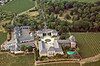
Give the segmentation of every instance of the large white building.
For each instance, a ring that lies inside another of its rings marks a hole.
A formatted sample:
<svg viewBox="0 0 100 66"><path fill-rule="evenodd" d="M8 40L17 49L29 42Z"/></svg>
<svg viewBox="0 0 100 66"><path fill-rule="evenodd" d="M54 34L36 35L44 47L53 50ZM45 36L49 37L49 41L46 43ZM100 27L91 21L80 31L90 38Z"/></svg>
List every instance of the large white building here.
<svg viewBox="0 0 100 66"><path fill-rule="evenodd" d="M39 46L39 51L40 57L43 56L53 56L57 54L63 54L62 48L61 47L58 42L58 32L56 30L48 29L42 29L44 30L40 30L36 32L36 35L40 37L40 41L38 42Z"/></svg>
<svg viewBox="0 0 100 66"><path fill-rule="evenodd" d="M15 27L14 29L14 32L12 33L12 37L10 41L5 44L1 45L1 48L4 50L17 51L19 51L22 44L23 45L30 46L34 47L34 36L32 32L30 31L30 27L28 26L23 26L19 27Z"/></svg>
<svg viewBox="0 0 100 66"><path fill-rule="evenodd" d="M42 29L44 30L40 30L36 31L36 37L37 35L40 39L38 43L39 45L39 53L40 57L43 56L53 56L57 54L64 54L62 49L61 46L62 45L66 46L70 45L71 48L76 48L76 40L74 36L72 34L68 39L64 40L60 40L58 36L58 32L56 30L48 29Z"/></svg>

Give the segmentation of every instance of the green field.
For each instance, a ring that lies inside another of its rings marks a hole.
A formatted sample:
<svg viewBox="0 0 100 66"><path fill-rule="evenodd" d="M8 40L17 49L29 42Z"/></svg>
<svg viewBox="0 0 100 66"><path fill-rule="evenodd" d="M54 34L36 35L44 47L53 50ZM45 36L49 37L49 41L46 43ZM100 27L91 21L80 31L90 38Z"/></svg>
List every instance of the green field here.
<svg viewBox="0 0 100 66"><path fill-rule="evenodd" d="M5 41L7 37L7 33L4 33L0 32L0 45Z"/></svg>
<svg viewBox="0 0 100 66"><path fill-rule="evenodd" d="M21 56L13 57L7 54L0 54L0 66L34 66L34 55L33 54L31 55L27 55Z"/></svg>
<svg viewBox="0 0 100 66"><path fill-rule="evenodd" d="M30 0L15 0L13 1L8 3L0 7L0 9L3 9L1 10L6 11L18 13L25 11L33 7L34 7L34 1Z"/></svg>
<svg viewBox="0 0 100 66"><path fill-rule="evenodd" d="M76 38L77 42L78 42L78 46L80 49L80 53L83 58L84 58L96 55L100 53L100 33L73 33Z"/></svg>

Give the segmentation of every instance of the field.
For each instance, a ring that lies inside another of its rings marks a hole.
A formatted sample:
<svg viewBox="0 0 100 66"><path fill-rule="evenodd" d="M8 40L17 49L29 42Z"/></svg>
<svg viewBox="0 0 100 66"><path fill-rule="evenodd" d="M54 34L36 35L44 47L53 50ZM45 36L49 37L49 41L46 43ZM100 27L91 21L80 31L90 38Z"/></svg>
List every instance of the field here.
<svg viewBox="0 0 100 66"><path fill-rule="evenodd" d="M96 61L98 62L89 63L82 65L85 66L100 66L100 61Z"/></svg>
<svg viewBox="0 0 100 66"><path fill-rule="evenodd" d="M52 64L40 65L37 66L80 66L80 64L76 63L56 63L58 64L54 63L56 64Z"/></svg>
<svg viewBox="0 0 100 66"><path fill-rule="evenodd" d="M0 32L0 45L5 41L7 37L7 33L4 33Z"/></svg>
<svg viewBox="0 0 100 66"><path fill-rule="evenodd" d="M74 33L72 34L76 37L78 44L78 45L80 49L80 53L83 58L84 58L96 55L100 53L100 33Z"/></svg>
<svg viewBox="0 0 100 66"><path fill-rule="evenodd" d="M63 1L77 1L82 2L86 2L91 3L89 2L93 3L99 1L100 1L100 0L62 0ZM62 1L60 0L58 0L60 1Z"/></svg>
<svg viewBox="0 0 100 66"><path fill-rule="evenodd" d="M93 3L99 1L100 1L100 0L67 0L70 1L74 1L85 2L89 2Z"/></svg>
<svg viewBox="0 0 100 66"><path fill-rule="evenodd" d="M20 13L29 9L33 7L34 7L34 1L30 0L16 0L12 1L0 7L0 9L3 9L1 10L11 12Z"/></svg>
<svg viewBox="0 0 100 66"><path fill-rule="evenodd" d="M34 66L34 55L29 55L19 56L13 57L7 54L0 54L0 66Z"/></svg>

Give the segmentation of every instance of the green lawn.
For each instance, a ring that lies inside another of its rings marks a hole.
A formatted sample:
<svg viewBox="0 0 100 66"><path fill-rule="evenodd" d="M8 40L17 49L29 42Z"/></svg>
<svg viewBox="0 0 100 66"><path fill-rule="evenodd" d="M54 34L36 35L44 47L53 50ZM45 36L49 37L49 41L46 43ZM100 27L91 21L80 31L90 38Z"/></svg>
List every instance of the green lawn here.
<svg viewBox="0 0 100 66"><path fill-rule="evenodd" d="M100 33L73 33L77 40L79 48L80 48L80 53L83 58L84 58L96 55L100 53Z"/></svg>
<svg viewBox="0 0 100 66"><path fill-rule="evenodd" d="M5 41L7 37L7 33L4 33L0 32L0 45Z"/></svg>
<svg viewBox="0 0 100 66"><path fill-rule="evenodd" d="M13 57L7 54L0 54L0 66L34 66L34 55L32 55L34 54L21 56Z"/></svg>
<svg viewBox="0 0 100 66"><path fill-rule="evenodd" d="M0 7L0 9L2 9L4 11L14 12L19 13L27 10L33 7L34 7L34 1L30 0L15 0L13 1L8 3Z"/></svg>

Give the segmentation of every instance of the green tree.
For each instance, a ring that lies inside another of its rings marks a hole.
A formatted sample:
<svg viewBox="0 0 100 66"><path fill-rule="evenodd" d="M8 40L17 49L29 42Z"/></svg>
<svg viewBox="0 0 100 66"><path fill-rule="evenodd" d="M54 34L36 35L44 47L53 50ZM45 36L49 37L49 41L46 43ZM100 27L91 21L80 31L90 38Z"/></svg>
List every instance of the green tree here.
<svg viewBox="0 0 100 66"><path fill-rule="evenodd" d="M27 49L27 46L23 45L21 45L21 50L24 51Z"/></svg>
<svg viewBox="0 0 100 66"><path fill-rule="evenodd" d="M28 48L27 46L28 52L32 52L33 51L33 47L32 46L28 46Z"/></svg>

